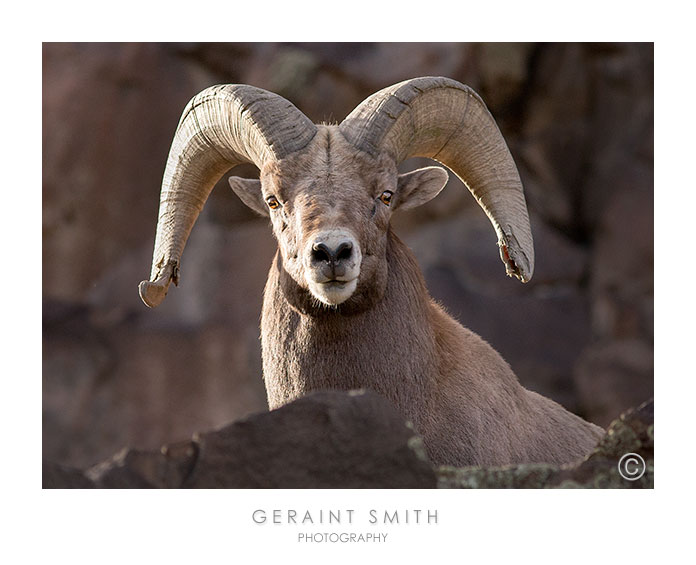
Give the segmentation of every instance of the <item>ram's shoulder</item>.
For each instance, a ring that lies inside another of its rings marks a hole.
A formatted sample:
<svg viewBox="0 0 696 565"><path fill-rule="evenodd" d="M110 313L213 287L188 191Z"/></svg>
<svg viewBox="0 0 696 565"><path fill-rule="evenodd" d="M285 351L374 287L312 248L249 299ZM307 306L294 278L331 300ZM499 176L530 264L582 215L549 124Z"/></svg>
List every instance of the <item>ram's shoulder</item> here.
<svg viewBox="0 0 696 565"><path fill-rule="evenodd" d="M431 321L438 350L440 380L446 380L456 379L466 383L486 381L491 384L504 384L516 387L519 383L510 366L498 352L486 341L480 336L460 323L435 301L431 301L430 308Z"/></svg>

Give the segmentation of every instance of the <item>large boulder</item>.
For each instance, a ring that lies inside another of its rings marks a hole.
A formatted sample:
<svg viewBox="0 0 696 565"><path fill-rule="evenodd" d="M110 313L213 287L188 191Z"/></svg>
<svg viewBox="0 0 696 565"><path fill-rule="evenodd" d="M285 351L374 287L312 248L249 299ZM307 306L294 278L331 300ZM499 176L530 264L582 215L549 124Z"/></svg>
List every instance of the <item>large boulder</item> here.
<svg viewBox="0 0 696 565"><path fill-rule="evenodd" d="M433 488L436 483L434 471L427 459L421 439L385 399L371 391L314 393L273 411L252 416L215 431L196 435L191 441L165 446L159 451L125 450L114 457L89 469L86 474L98 487L111 488Z"/></svg>

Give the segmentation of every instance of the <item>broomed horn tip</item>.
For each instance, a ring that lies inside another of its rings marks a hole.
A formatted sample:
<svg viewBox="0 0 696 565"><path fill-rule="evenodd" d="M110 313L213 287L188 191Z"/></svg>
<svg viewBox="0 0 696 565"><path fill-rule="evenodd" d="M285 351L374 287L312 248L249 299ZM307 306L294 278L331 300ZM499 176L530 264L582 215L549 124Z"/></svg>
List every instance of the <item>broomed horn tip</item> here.
<svg viewBox="0 0 696 565"><path fill-rule="evenodd" d="M153 308L158 306L163 301L167 294L170 283L178 284L178 261L170 261L160 272L158 277L153 281L144 280L139 283L139 293L142 300L148 307Z"/></svg>

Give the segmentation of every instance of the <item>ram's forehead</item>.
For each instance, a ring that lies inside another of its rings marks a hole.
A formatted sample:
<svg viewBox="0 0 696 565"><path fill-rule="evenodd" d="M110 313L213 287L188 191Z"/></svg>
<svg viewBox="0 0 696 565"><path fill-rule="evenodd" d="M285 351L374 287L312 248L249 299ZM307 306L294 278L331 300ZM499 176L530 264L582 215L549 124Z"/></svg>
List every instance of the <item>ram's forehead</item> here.
<svg viewBox="0 0 696 565"><path fill-rule="evenodd" d="M336 126L318 126L318 132L307 147L281 160L266 166L262 172L262 179L267 183L273 185L277 193L287 198L295 197L298 193L321 194L339 193L356 197L371 194L377 182L386 176L396 173L395 165L383 158L374 158L352 146L343 136Z"/></svg>

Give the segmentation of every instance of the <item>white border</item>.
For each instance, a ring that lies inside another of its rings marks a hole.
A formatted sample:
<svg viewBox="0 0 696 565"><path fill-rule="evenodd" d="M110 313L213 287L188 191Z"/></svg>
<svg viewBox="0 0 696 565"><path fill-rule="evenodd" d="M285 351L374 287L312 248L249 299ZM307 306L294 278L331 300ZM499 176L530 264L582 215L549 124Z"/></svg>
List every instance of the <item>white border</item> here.
<svg viewBox="0 0 696 565"><path fill-rule="evenodd" d="M600 562L665 560L686 550L688 513L693 450L683 436L679 416L690 414L693 398L692 324L680 325L680 319L693 320L691 300L693 277L691 212L693 201L693 67L692 30L685 3L589 2L566 4L556 2L476 3L438 3L430 14L413 6L395 6L371 2L303 7L295 3L264 3L262 15L246 13L240 3L205 3L207 14L194 13L202 4L128 2L100 6L90 2L67 2L6 8L3 66L7 86L3 95L5 168L6 210L12 217L3 227L6 275L3 282L10 346L4 359L5 399L2 414L5 436L2 478L5 552L27 562L76 563L167 563L300 562L355 563L355 559L419 562L443 559L464 562ZM208 491L188 492L40 491L38 444L41 436L37 405L40 394L39 325L40 267L39 255L40 163L40 41L63 41L280 40L305 40L306 34L319 41L420 40L434 41L529 40L658 40L656 47L656 387L658 426L657 491L445 491ZM398 545L303 548L285 539L285 529L258 528L250 522L249 512L258 506L287 508L308 506L355 507L438 507L441 522L433 529L397 529ZM688 510L683 518L669 502L677 498ZM216 8L228 17L213 16Z"/></svg>

